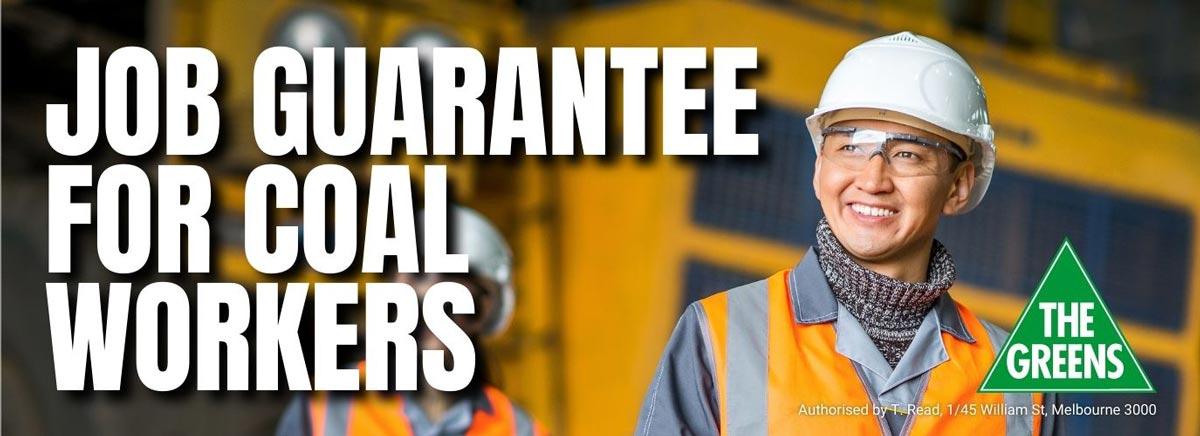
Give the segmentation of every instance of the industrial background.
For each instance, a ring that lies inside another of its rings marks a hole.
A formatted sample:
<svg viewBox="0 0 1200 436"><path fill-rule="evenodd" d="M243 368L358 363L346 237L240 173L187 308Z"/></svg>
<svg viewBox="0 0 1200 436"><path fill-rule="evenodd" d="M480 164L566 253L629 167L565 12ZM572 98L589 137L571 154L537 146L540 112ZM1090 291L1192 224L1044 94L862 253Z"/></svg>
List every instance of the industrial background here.
<svg viewBox="0 0 1200 436"><path fill-rule="evenodd" d="M454 158L439 161L450 165L456 198L490 215L515 246L519 295L515 326L487 347L501 387L558 435L623 434L633 430L639 405L670 331L685 304L710 293L765 276L798 260L811 240L819 209L811 191L812 149L803 123L831 70L845 50L869 38L905 29L937 38L958 49L982 77L998 133L999 167L986 201L974 213L946 220L939 235L961 263L954 295L994 323L1011 326L1064 235L1071 239L1154 384L1156 395L1069 395L1066 400L1090 404L1157 403L1153 417L1066 418L1072 434L1200 434L1200 260L1195 219L1200 210L1200 31L1200 5L1189 1L1031 0L722 1L718 0L606 1L478 1L4 0L3 6L3 367L3 433L17 435L259 435L272 433L287 393L150 393L126 370L126 390L119 393L62 393L54 390L46 309L46 163L59 161L45 142L45 104L74 101L75 46L99 46L103 54L124 45L208 47L220 60L221 137L217 156L204 158L220 199L213 215L218 279L248 283L260 281L241 253L241 184L250 169L267 161L254 145L250 128L251 68L258 52L271 45L365 46L371 60L378 48L431 40L474 46L491 59L499 46L640 46L757 46L760 70L745 85L758 89L759 110L742 115L741 131L760 134L760 156L689 159L658 156L555 159ZM113 281L86 258L74 280ZM115 163L119 158L99 151L84 158L100 166ZM389 160L420 164L430 159L362 159L360 169ZM300 174L325 158L287 162ZM649 114L657 113L659 83L651 81ZM651 147L660 147L656 116L650 116ZM690 127L695 133L711 129L702 113ZM620 138L620 114L613 112L611 138ZM149 169L164 159L152 157L135 161Z"/></svg>

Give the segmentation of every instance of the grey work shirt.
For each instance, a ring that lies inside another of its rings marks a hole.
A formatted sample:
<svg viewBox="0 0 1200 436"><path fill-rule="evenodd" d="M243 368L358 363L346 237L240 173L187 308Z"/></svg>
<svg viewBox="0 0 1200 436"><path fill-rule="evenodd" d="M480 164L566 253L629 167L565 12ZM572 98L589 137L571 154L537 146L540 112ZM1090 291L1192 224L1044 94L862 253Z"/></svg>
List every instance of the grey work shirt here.
<svg viewBox="0 0 1200 436"><path fill-rule="evenodd" d="M789 276L790 297L797 324L834 323L837 352L852 361L873 402L882 406L902 406L919 402L933 368L949 359L941 332L949 333L957 339L973 343L974 339L963 323L952 299L944 294L924 319L913 341L895 368L891 368L858 321L835 299L811 248ZM692 303L684 312L671 335L641 408L636 435L686 434L703 435L718 435L720 405L716 388L713 358L708 343L705 315L698 303ZM882 428L886 434L906 434L911 423L908 416L886 413ZM997 353L1007 338L1008 332L988 322L981 320ZM1054 415L1044 415L1040 429L1042 435L1062 434L1063 425ZM1028 404L1030 395L1006 394L1005 402L1009 404ZM1042 397L1045 412L1058 401L1055 394L1047 393ZM1009 434L1029 434L1027 430L1009 428Z"/></svg>

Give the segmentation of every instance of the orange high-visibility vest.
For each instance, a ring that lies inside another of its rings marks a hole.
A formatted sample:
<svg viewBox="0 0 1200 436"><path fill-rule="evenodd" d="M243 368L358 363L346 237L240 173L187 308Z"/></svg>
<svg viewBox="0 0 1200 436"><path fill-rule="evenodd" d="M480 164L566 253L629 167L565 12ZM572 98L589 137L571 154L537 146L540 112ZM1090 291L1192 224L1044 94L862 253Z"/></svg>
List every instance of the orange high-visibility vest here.
<svg viewBox="0 0 1200 436"><path fill-rule="evenodd" d="M852 361L835 350L836 334L832 323L799 324L794 321L787 278L791 271L782 271L767 279L767 286L719 293L700 301L707 323L720 409L719 426L721 434L739 435L765 430L765 434L877 434L888 432L883 416L873 414L875 404ZM985 394L976 392L996 356L984 325L969 311L956 303L964 325L976 339L975 344L960 340L945 332L940 332L949 358L931 370L924 393L918 395L920 408L940 407L941 415L915 414L903 430L909 434L1005 434L1015 417L1003 413L1006 394ZM840 406L817 413L799 413L804 406ZM1041 394L1020 394L1031 404L1041 404ZM1040 417L1034 413L1031 425L1034 435L1040 431ZM767 328L767 335L747 333L748 328ZM959 412L970 411L972 403L975 413L950 414L949 407L957 407ZM737 292L766 292L761 296L730 295ZM766 386L748 386L754 380L765 381ZM734 341L738 348L734 355L727 354ZM766 404L766 411L759 406L747 407L743 403ZM747 396L765 395L765 403L759 397L746 402ZM754 359L760 354L767 356L765 364ZM737 359L738 368L731 372L731 359Z"/></svg>
<svg viewBox="0 0 1200 436"><path fill-rule="evenodd" d="M413 434L411 425L404 411L404 401L402 396L392 393L380 393L370 392L354 397L332 397L324 394L314 395L309 402L309 422L314 436L409 436ZM482 389L491 406L492 411L475 410L466 436L499 436L520 435L518 421L518 411L512 402L500 391L489 386ZM528 427L533 436L546 434L538 424L530 419Z"/></svg>

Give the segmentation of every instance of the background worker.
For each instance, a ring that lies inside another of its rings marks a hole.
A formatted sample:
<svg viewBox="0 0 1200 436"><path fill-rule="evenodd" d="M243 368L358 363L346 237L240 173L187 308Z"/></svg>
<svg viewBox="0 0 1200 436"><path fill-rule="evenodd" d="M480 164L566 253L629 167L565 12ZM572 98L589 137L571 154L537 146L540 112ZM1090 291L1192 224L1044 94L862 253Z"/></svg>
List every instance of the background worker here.
<svg viewBox="0 0 1200 436"><path fill-rule="evenodd" d="M475 297L476 314L452 316L476 347L476 372L470 384L460 392L444 392L432 388L418 376L418 390L410 392L316 393L310 396L298 396L284 412L277 429L277 436L404 435L513 435L528 436L546 434L541 426L490 382L485 351L480 345L483 338L497 336L505 330L511 319L516 301L512 278L512 254L504 238L490 222L476 211L462 206L453 206L449 211L449 252L468 255L470 273L466 275L425 273L399 275L396 280L413 286L420 301L432 286L440 282L453 281L465 285ZM418 350L445 350L445 345L426 328L422 319L414 333ZM422 358L418 360L418 375Z"/></svg>
<svg viewBox="0 0 1200 436"><path fill-rule="evenodd" d="M1033 405L1054 403L1053 394L981 394L976 392L1009 333L976 317L947 293L956 278L955 262L948 249L933 238L941 216L965 213L978 205L986 192L995 165L995 147L982 86L967 62L950 48L930 38L903 32L869 41L850 50L830 76L818 106L807 122L817 156L812 184L824 215L816 229L816 241L797 266L766 279L708 297L688 307L671 337L642 406L637 434L722 434L745 435L788 434L1050 434L1063 429L1055 417L1035 414ZM953 413L947 408L963 406L977 413ZM1016 413L984 413L980 410L1012 410Z"/></svg>

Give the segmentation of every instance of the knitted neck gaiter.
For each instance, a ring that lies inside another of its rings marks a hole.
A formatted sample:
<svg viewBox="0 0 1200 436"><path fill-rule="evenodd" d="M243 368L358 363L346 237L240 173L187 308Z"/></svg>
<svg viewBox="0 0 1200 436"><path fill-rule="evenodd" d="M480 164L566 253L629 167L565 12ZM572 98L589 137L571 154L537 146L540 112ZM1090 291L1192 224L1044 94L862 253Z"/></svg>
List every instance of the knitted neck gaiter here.
<svg viewBox="0 0 1200 436"><path fill-rule="evenodd" d="M956 273L953 257L937 239L933 241L927 281L916 283L904 282L867 269L851 259L833 233L826 220L822 217L817 227L815 248L820 266L836 299L857 319L889 364L894 368L908 348L925 316L943 293L947 291L956 279Z"/></svg>

